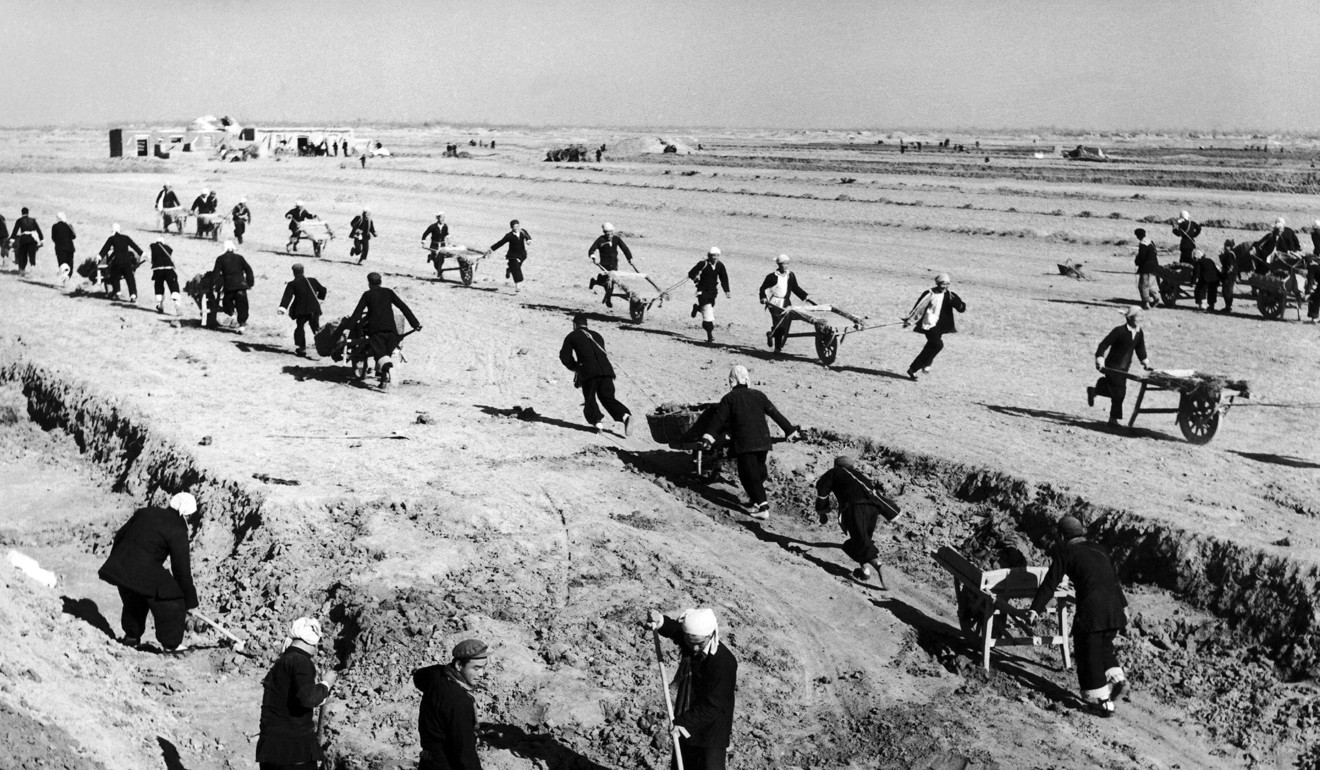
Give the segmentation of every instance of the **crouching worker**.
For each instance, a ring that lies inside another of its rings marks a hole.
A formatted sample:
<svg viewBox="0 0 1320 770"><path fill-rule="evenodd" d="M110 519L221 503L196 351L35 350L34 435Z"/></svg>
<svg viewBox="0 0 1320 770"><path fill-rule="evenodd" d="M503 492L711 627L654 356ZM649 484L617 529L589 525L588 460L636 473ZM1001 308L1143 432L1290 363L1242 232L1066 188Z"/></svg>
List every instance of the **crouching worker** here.
<svg viewBox="0 0 1320 770"><path fill-rule="evenodd" d="M673 704L674 718L671 731L686 770L724 770L732 731L738 663L726 644L721 643L717 619L713 610L706 608L687 609L677 618L669 618L655 610L649 611L645 627L678 644L681 654L678 670L672 683L678 690ZM671 760L671 768L678 764Z"/></svg>
<svg viewBox="0 0 1320 770"><path fill-rule="evenodd" d="M137 647L141 644L148 612L154 621L156 639L165 651L182 653L186 613L199 605L191 573L188 526L185 519L197 512L197 502L190 493L178 493L171 498L168 508L151 506L137 510L132 517L115 535L110 554L98 573L99 578L117 587L123 604L121 623L124 634L120 641L127 646ZM167 571L162 564L167 557L171 568Z"/></svg>
<svg viewBox="0 0 1320 770"><path fill-rule="evenodd" d="M817 495L816 508L821 524L826 524L830 507L829 498L832 493L837 500L839 508L839 525L848 538L843 545L844 552L860 565L852 574L864 582L871 577L870 568L874 567L881 590L887 590L877 549L873 542L873 535L879 517L883 515L887 521L892 521L900 511L896 503L885 494L881 486L858 471L852 457L842 454L834 461L834 466L819 478L816 485Z"/></svg>
<svg viewBox="0 0 1320 770"><path fill-rule="evenodd" d="M703 446L708 449L713 447L717 437L727 428L731 441L730 453L734 456L740 481L748 495L747 512L753 519L764 520L769 519L770 507L765 489L768 472L767 461L772 442L766 419L771 419L779 426L788 441L794 440L798 428L788 421L761 391L751 388L749 372L742 365L736 365L729 371L728 382L731 389L714 408L702 439Z"/></svg>
<svg viewBox="0 0 1320 770"><path fill-rule="evenodd" d="M301 356L306 353L306 335L304 327L310 325L314 335L320 328L319 320L321 313L320 301L326 297L327 291L316 279L306 278L303 264L293 264L292 269L293 279L287 284L277 313L286 314L296 323L294 334L295 354Z"/></svg>
<svg viewBox="0 0 1320 770"><path fill-rule="evenodd" d="M453 648L451 663L420 668L413 671L413 680L422 697L418 718L421 752L418 770L480 770L481 764L477 751L477 723L473 690L485 675L488 653L487 645L477 640L464 640Z"/></svg>
<svg viewBox="0 0 1320 770"><path fill-rule="evenodd" d="M389 372L393 365L391 356L402 338L397 328L393 313L394 307L399 309L415 331L421 331L421 324L410 309L393 290L383 287L381 275L375 271L367 275L369 288L362 296L347 326L349 330L359 331L365 335L380 383L383 385L389 381Z"/></svg>
<svg viewBox="0 0 1320 770"><path fill-rule="evenodd" d="M256 756L261 770L314 770L325 757L317 739L314 715L317 709L328 697L338 675L331 669L319 676L314 660L322 637L320 623L313 618L301 617L293 622L282 653L262 681L263 691Z"/></svg>
<svg viewBox="0 0 1320 770"><path fill-rule="evenodd" d="M1113 717L1115 709L1114 702L1119 699L1126 688L1126 678L1114 651L1114 638L1127 624L1125 609L1127 603L1106 548L1087 540L1084 525L1074 516L1064 516L1058 523L1056 545L1050 567L1037 592L1028 615L1029 621L1035 624L1065 575L1071 580L1076 592L1076 613L1072 629L1079 684L1083 699L1102 717Z"/></svg>

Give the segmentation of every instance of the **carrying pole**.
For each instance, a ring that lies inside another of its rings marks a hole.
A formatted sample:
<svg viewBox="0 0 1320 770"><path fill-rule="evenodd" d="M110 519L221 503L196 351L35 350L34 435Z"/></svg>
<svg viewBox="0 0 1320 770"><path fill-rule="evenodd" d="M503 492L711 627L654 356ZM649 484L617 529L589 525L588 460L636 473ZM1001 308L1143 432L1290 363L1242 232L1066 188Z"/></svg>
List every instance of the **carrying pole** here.
<svg viewBox="0 0 1320 770"><path fill-rule="evenodd" d="M661 687L664 694L671 734L674 726L674 712L663 661L663 654L659 638L658 631L653 629L652 631ZM673 750L678 770L685 770L677 736L673 737Z"/></svg>

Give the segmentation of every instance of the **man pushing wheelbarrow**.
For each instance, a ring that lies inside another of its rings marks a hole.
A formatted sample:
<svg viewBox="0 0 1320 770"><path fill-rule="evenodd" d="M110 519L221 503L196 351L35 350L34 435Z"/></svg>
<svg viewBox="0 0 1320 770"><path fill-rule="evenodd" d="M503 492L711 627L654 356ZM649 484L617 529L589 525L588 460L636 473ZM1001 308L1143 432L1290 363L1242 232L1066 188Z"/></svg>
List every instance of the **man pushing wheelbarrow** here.
<svg viewBox="0 0 1320 770"><path fill-rule="evenodd" d="M348 330L359 330L365 337L365 343L375 363L375 369L381 388L385 387L390 380L390 371L393 366L392 356L403 336L397 328L393 313L394 307L401 311L414 331L420 331L422 327L415 315L393 290L383 287L380 273L372 272L367 277L369 288L362 296L348 323L343 326Z"/></svg>

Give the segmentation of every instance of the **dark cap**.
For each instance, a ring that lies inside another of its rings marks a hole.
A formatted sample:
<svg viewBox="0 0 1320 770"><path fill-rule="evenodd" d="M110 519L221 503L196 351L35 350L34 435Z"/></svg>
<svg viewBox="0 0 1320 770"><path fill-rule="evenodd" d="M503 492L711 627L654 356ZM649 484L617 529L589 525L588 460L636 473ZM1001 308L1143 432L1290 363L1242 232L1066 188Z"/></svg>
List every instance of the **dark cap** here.
<svg viewBox="0 0 1320 770"><path fill-rule="evenodd" d="M292 273L296 275L303 275L305 270L304 266L300 263L294 263L291 267Z"/></svg>
<svg viewBox="0 0 1320 770"><path fill-rule="evenodd" d="M367 281L370 286L380 286L382 283L382 278L380 273L376 272L372 272L367 275Z"/></svg>
<svg viewBox="0 0 1320 770"><path fill-rule="evenodd" d="M588 326L588 317L585 313L579 312L573 315L573 324L576 326Z"/></svg>
<svg viewBox="0 0 1320 770"><path fill-rule="evenodd" d="M1144 228L1136 228L1133 233L1139 238L1143 238L1146 236L1146 232Z"/></svg>
<svg viewBox="0 0 1320 770"><path fill-rule="evenodd" d="M1066 539L1070 539L1078 537L1082 537L1086 535L1085 527L1079 519L1073 516L1065 516L1059 520L1057 525L1059 534Z"/></svg>
<svg viewBox="0 0 1320 770"><path fill-rule="evenodd" d="M453 649L453 659L461 661L475 659L483 659L488 657L488 648L486 644L478 640L470 639L458 643Z"/></svg>
<svg viewBox="0 0 1320 770"><path fill-rule="evenodd" d="M834 463L836 467L854 468L854 461L852 457L847 455L841 455L835 458Z"/></svg>

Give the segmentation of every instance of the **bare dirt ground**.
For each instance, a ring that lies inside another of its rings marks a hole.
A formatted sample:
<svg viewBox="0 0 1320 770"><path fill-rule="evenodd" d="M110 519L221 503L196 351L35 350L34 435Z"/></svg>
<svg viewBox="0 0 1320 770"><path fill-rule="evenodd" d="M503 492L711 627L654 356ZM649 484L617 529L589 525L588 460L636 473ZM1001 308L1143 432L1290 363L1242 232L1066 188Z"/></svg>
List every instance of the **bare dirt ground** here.
<svg viewBox="0 0 1320 770"><path fill-rule="evenodd" d="M1230 317L1180 307L1149 313L1145 322L1153 363L1250 379L1253 399L1229 412L1212 444L1187 445L1169 416L1142 417L1132 437L1104 431L1105 409L1085 406L1094 347L1134 297L1130 231L1144 221L1169 259L1168 219L1184 207L1206 222L1205 243L1245 237L1278 214L1299 226L1320 214L1315 195L1096 183L1063 160L993 177L968 157L875 155L742 135L712 137L704 154L573 166L537 162L560 137L502 132L470 161L436 157L456 133L400 129L379 134L398 155L367 164L313 158L220 165L193 160L108 162L99 133L8 133L0 146L0 201L9 220L28 205L46 229L63 210L79 232L79 262L120 222L141 246L164 236L185 279L209 267L220 250L210 241L157 233L150 204L163 182L190 199L201 186L217 189L224 209L246 195L256 218L242 251L258 273L248 334L199 330L193 305L179 318L154 314L144 268L136 308L58 286L49 247L30 276L0 275L6 406L3 539L62 575L52 592L5 572L0 728L11 746L53 744L66 767L250 767L262 676L290 619L311 611L332 620L326 662L345 672L327 731L338 767L407 767L417 751L411 668L441 659L456 640L476 634L499 647L480 708L491 729L483 753L492 768L653 767L663 764L662 705L639 616L646 608L715 605L742 665L733 767L1313 767L1317 761L1317 468L1317 327L1262 319L1244 295ZM1098 522L1129 583L1133 623L1122 650L1136 689L1115 720L1098 721L1076 709L1074 675L1045 650L1004 655L986 676L960 640L948 579L926 554L948 543L991 563L1006 544L1040 562L1049 520L1073 509ZM255 659L235 655L199 627L200 651L177 661L117 647L117 596L94 578L111 534L135 505L183 485L198 489L204 510L193 544L203 605L254 642ZM773 453L774 516L760 525L735 510L741 489L685 480L686 459L649 438L641 416L659 403L716 400L730 364L742 363L789 418L814 430ZM389 393L352 383L344 366L292 356L291 324L273 313L294 260L329 287L327 318L348 313L375 268L423 320ZM784 251L811 296L883 322L895 320L942 269L969 306L932 373L915 384L902 376L921 339L892 327L847 337L832 368L821 367L806 337L771 355L754 289ZM723 248L735 296L719 302L716 345L703 344L686 287L636 325L589 294L586 249L605 220L618 226L646 273L671 286L714 244ZM905 516L876 535L890 572L888 593L852 580L837 528L814 523L808 484L846 447L899 493ZM588 311L619 369L619 394L640 418L631 437L585 431L578 396L556 354L574 311ZM523 294L513 295L498 258L481 262L472 288L433 281L417 239L436 210L445 211L456 242L484 249L517 217L534 237ZM286 254L283 214L299 198L340 233L323 260ZM380 233L366 268L347 258L347 220L370 204ZM1182 159L1117 164L1106 172L1176 167L1175 185L1213 162ZM1054 265L1079 261L1094 280L1061 278ZM518 420L513 407L534 407L540 420ZM1302 156L1281 173L1306 174Z"/></svg>

